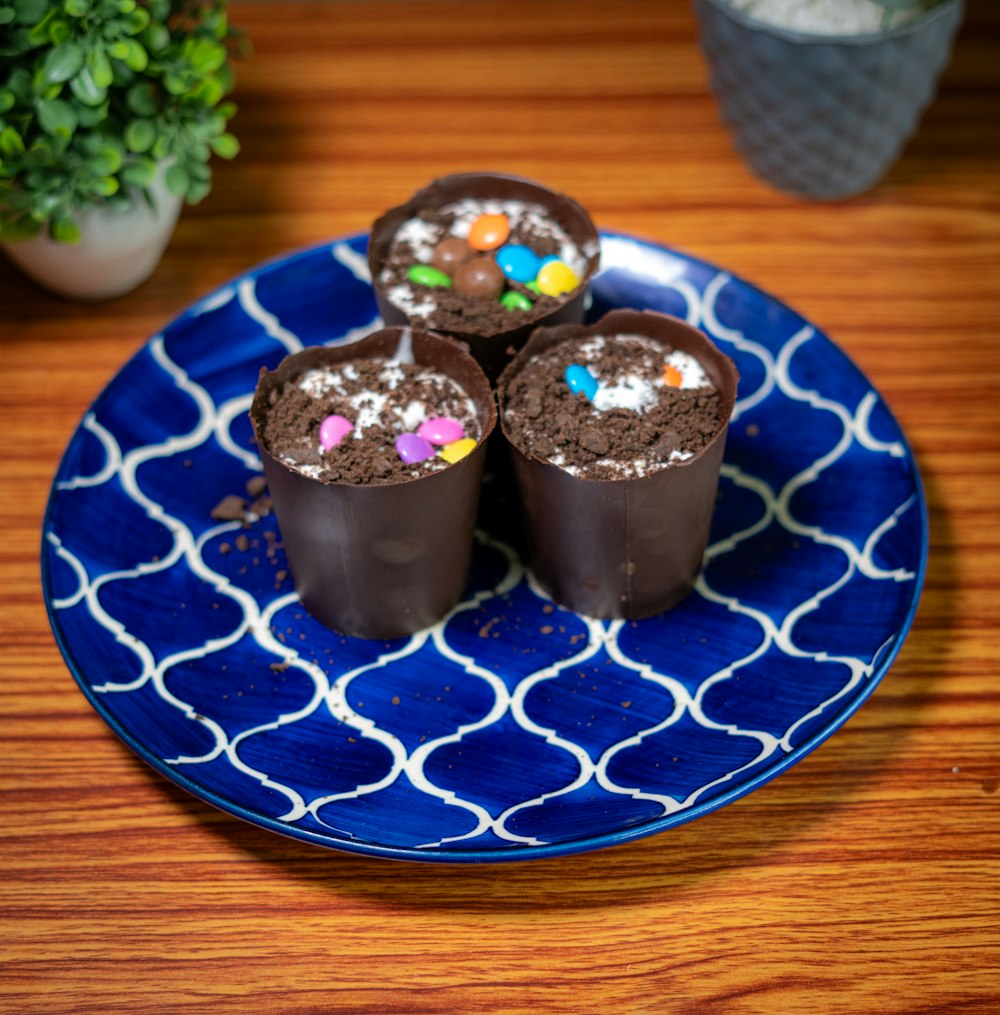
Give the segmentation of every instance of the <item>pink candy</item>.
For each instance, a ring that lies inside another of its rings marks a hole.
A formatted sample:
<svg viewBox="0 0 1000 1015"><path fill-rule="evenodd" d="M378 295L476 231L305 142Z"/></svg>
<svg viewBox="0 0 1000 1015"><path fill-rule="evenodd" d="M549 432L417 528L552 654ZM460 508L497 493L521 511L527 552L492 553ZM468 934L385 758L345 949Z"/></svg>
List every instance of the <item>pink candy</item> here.
<svg viewBox="0 0 1000 1015"><path fill-rule="evenodd" d="M420 437L434 445L443 446L450 444L464 437L464 429L459 421L450 417L434 417L426 420L419 426L417 433Z"/></svg>
<svg viewBox="0 0 1000 1015"><path fill-rule="evenodd" d="M327 451L340 444L343 439L353 428L352 422L340 414L328 415L322 422L319 431L319 442L323 449Z"/></svg>

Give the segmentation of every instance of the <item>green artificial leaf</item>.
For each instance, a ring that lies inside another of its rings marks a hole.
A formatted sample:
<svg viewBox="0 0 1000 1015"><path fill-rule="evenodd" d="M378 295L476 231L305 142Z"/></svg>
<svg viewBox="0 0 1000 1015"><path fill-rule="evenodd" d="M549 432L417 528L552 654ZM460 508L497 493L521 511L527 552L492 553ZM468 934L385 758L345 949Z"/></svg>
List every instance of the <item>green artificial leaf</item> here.
<svg viewBox="0 0 1000 1015"><path fill-rule="evenodd" d="M90 4L89 0L64 0L63 7L64 12L73 17L82 17L86 15L90 9Z"/></svg>
<svg viewBox="0 0 1000 1015"><path fill-rule="evenodd" d="M49 40L49 28L52 23L58 16L58 10L53 8L46 13L29 29L27 40L32 47L40 46Z"/></svg>
<svg viewBox="0 0 1000 1015"><path fill-rule="evenodd" d="M5 6L0 6L0 25L5 25L14 22L16 17L16 13L13 8Z"/></svg>
<svg viewBox="0 0 1000 1015"><path fill-rule="evenodd" d="M48 38L52 45L57 47L67 42L73 36L73 31L71 27L65 19L61 17L56 17L51 23L48 30Z"/></svg>
<svg viewBox="0 0 1000 1015"><path fill-rule="evenodd" d="M101 103L95 106L85 106L78 108L78 113L79 125L82 127L93 127L103 122L108 118L110 106L107 96Z"/></svg>
<svg viewBox="0 0 1000 1015"><path fill-rule="evenodd" d="M21 215L0 214L0 238L8 242L18 242L32 238L39 233L39 226L27 216Z"/></svg>
<svg viewBox="0 0 1000 1015"><path fill-rule="evenodd" d="M149 120L137 119L129 121L124 130L124 140L129 151L136 153L144 153L150 149L156 139L156 128Z"/></svg>
<svg viewBox="0 0 1000 1015"><path fill-rule="evenodd" d="M25 151L25 147L24 142L19 132L13 126L7 126L0 133L0 154L7 158L12 158L23 155Z"/></svg>
<svg viewBox="0 0 1000 1015"><path fill-rule="evenodd" d="M71 104L61 99L41 100L37 105L37 109L39 122L46 133L54 136L69 139L76 129L78 122L77 114Z"/></svg>
<svg viewBox="0 0 1000 1015"><path fill-rule="evenodd" d="M114 176L104 176L94 179L92 186L92 191L96 194L102 197L108 197L116 193L119 188L119 182Z"/></svg>
<svg viewBox="0 0 1000 1015"><path fill-rule="evenodd" d="M224 94L232 90L235 82L234 74L231 65L226 63L217 72L216 76L223 89Z"/></svg>
<svg viewBox="0 0 1000 1015"><path fill-rule="evenodd" d="M207 39L186 40L182 47L181 54L199 74L210 74L219 69L226 60L227 54L225 47L215 41Z"/></svg>
<svg viewBox="0 0 1000 1015"><path fill-rule="evenodd" d="M189 160L185 164L187 172L193 181L207 181L211 179L212 172L210 167L207 162L201 162Z"/></svg>
<svg viewBox="0 0 1000 1015"><path fill-rule="evenodd" d="M239 153L240 147L239 143L236 137L230 133L225 133L212 139L210 143L215 154L224 159L232 159Z"/></svg>
<svg viewBox="0 0 1000 1015"><path fill-rule="evenodd" d="M151 85L147 83L138 83L130 88L126 94L126 104L129 110L134 114L141 117L155 116L158 110L158 105L155 94Z"/></svg>
<svg viewBox="0 0 1000 1015"><path fill-rule="evenodd" d="M17 22L22 25L33 25L38 23L44 16L48 7L48 0L14 0L13 5Z"/></svg>
<svg viewBox="0 0 1000 1015"><path fill-rule="evenodd" d="M50 219L56 213L63 202L63 198L61 194L51 193L42 194L37 200L32 215L35 221L40 222L44 222Z"/></svg>
<svg viewBox="0 0 1000 1015"><path fill-rule="evenodd" d="M148 25L150 21L149 13L145 9L139 8L127 14L125 19L124 30L127 34L132 36L140 34Z"/></svg>
<svg viewBox="0 0 1000 1015"><path fill-rule="evenodd" d="M133 159L127 163L120 173L122 181L128 186L136 188L146 188L152 184L156 176L157 165L152 159Z"/></svg>
<svg viewBox="0 0 1000 1015"><path fill-rule="evenodd" d="M69 80L77 74L83 66L85 54L83 48L75 43L67 42L50 50L43 63L42 70L43 77L50 82L64 82Z"/></svg>
<svg viewBox="0 0 1000 1015"><path fill-rule="evenodd" d="M129 47L127 42L123 40L114 40L107 48L107 54L112 58L118 60L125 60L129 54Z"/></svg>
<svg viewBox="0 0 1000 1015"><path fill-rule="evenodd" d="M119 12L123 14L128 14L134 12L136 9L136 4L135 0L118 0L117 5L116 5Z"/></svg>
<svg viewBox="0 0 1000 1015"><path fill-rule="evenodd" d="M124 157L124 153L118 146L104 143L90 160L92 169L103 176L109 177L118 172L122 165Z"/></svg>
<svg viewBox="0 0 1000 1015"><path fill-rule="evenodd" d="M141 43L134 39L129 38L127 42L129 52L125 59L126 64L132 71L141 72L145 70L148 64L148 55Z"/></svg>
<svg viewBox="0 0 1000 1015"><path fill-rule="evenodd" d="M164 159L171 154L172 147L172 143L170 138L164 135L160 135L156 139L150 151L151 156L158 160Z"/></svg>
<svg viewBox="0 0 1000 1015"><path fill-rule="evenodd" d="M214 107L221 99L225 93L223 86L216 76L203 78L189 93L205 107Z"/></svg>
<svg viewBox="0 0 1000 1015"><path fill-rule="evenodd" d="M189 185L186 194L186 198L187 202L193 205L201 202L211 191L211 183L208 181L192 180Z"/></svg>
<svg viewBox="0 0 1000 1015"><path fill-rule="evenodd" d="M176 195L182 196L186 195L190 181L188 174L184 167L175 163L167 169L165 176L165 182L167 187L170 192Z"/></svg>
<svg viewBox="0 0 1000 1015"><path fill-rule="evenodd" d="M82 237L79 227L70 217L60 217L52 220L50 225L49 232L50 237L58 242L69 244L74 244L79 243Z"/></svg>
<svg viewBox="0 0 1000 1015"><path fill-rule="evenodd" d="M0 115L7 112L14 107L16 101L16 97L10 88L0 89Z"/></svg>
<svg viewBox="0 0 1000 1015"><path fill-rule="evenodd" d="M90 72L95 84L100 88L107 89L113 83L113 71L103 46L95 45L86 55L86 65Z"/></svg>
<svg viewBox="0 0 1000 1015"><path fill-rule="evenodd" d="M30 152L35 163L40 164L49 164L55 159L55 151L51 143L45 137L37 137L32 142L30 146Z"/></svg>
<svg viewBox="0 0 1000 1015"><path fill-rule="evenodd" d="M168 46L170 42L170 33L167 27L163 24L154 22L149 25L143 33L142 39L146 46L147 50L153 53L159 53L165 50Z"/></svg>
<svg viewBox="0 0 1000 1015"><path fill-rule="evenodd" d="M108 90L97 85L89 68L84 66L80 71L70 82L70 87L76 98L87 106L98 106L104 101Z"/></svg>
<svg viewBox="0 0 1000 1015"><path fill-rule="evenodd" d="M188 89L188 85L187 78L172 71L167 71L163 77L163 84L167 91L174 95L183 95Z"/></svg>

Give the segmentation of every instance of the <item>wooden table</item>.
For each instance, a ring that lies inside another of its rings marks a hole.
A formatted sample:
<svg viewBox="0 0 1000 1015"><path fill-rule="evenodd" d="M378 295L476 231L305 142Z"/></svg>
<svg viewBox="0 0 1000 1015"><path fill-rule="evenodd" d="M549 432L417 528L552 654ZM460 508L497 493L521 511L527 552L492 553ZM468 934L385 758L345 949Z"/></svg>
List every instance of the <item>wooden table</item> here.
<svg viewBox="0 0 1000 1015"><path fill-rule="evenodd" d="M238 68L240 157L216 167L215 190L201 206L186 211L157 274L137 291L114 302L90 306L54 299L0 263L0 341L4 353L0 680L3 925L0 1012L488 1012L1000 1011L1000 693L998 687L1000 314L1000 16L989 0L974 0L937 100L890 177L870 195L839 205L808 204L772 191L748 173L717 116L687 3L508 3L232 3L232 20L247 29L254 51ZM875 382L907 432L924 475L931 516L931 560L918 618L899 658L870 701L840 732L788 773L735 804L664 834L578 857L474 868L394 863L324 850L280 837L217 811L158 777L120 743L83 699L54 644L43 606L37 565L41 515L58 458L88 405L128 357L174 314L239 271L289 249L358 230L435 174L480 167L520 172L572 193L603 225L665 242L753 280L823 328Z"/></svg>

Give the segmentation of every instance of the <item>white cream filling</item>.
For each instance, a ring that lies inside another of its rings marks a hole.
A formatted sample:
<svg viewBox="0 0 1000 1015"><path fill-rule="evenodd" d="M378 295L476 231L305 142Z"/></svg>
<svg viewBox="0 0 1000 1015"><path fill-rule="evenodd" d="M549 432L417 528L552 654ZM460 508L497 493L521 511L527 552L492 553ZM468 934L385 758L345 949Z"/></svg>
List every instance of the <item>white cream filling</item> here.
<svg viewBox="0 0 1000 1015"><path fill-rule="evenodd" d="M765 24L810 34L823 35L858 35L876 33L901 27L912 23L925 15L932 5L928 0L907 10L888 11L884 5L871 0L726 0L732 7Z"/></svg>

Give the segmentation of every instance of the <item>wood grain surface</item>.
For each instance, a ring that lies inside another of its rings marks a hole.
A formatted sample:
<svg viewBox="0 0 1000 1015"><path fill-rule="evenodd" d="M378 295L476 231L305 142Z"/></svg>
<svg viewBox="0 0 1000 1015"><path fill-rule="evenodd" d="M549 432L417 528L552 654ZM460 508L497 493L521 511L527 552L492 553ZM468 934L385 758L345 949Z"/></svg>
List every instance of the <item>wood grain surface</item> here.
<svg viewBox="0 0 1000 1015"><path fill-rule="evenodd" d="M973 0L937 100L889 177L869 195L842 204L809 204L773 191L750 175L716 114L688 3L677 1L507 3L231 3L233 21L247 29L253 51L238 67L240 157L217 167L215 190L201 206L185 210L159 271L132 295L93 306L52 298L0 259L0 325L3 482L0 486L0 807L0 1013L387 1012L1000 1012L1000 546L997 505L1000 494L1000 13L992 0ZM931 515L931 560L917 621L895 665L857 717L795 768L738 803L659 836L583 856L474 868L396 863L330 852L276 836L215 810L160 778L116 739L79 693L53 640L41 598L38 555L42 510L60 455L86 408L127 358L183 307L253 264L296 247L360 229L434 175L471 167L520 172L575 195L604 227L634 232L718 264L774 293L828 333L874 381L903 425L923 471Z"/></svg>

